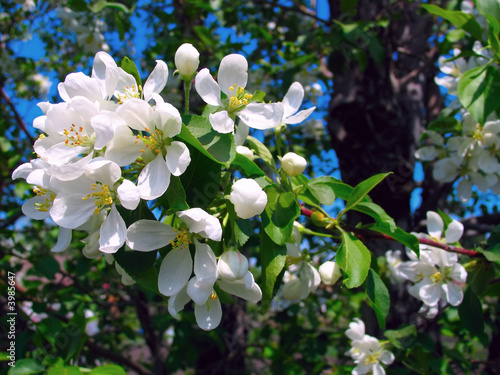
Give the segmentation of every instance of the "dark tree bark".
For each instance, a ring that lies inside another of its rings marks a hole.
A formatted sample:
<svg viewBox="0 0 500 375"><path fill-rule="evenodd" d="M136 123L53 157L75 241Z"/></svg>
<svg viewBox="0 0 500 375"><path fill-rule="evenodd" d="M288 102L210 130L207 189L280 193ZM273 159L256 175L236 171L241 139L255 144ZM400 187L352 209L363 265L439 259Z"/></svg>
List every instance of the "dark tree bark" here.
<svg viewBox="0 0 500 375"><path fill-rule="evenodd" d="M411 218L410 205L411 193L415 186L413 179L414 154L421 131L428 120L436 117L441 108L441 98L438 87L434 82L436 71L435 63L438 57L437 49L430 46L429 40L433 31L433 18L422 10L417 2L397 2L360 0L354 21L375 21L384 18L389 20L389 26L373 29L377 36L361 34L341 49L347 62L342 72L332 65L340 61L338 54L330 57L330 67L335 73L333 80L334 84L328 121L328 130L331 136L332 145L338 156L342 177L345 182L354 185L375 174L390 171L394 172L369 195L388 212L402 229L411 229L414 223ZM360 49L367 54L366 70L362 70L357 62L352 60L350 53ZM382 61L376 62L371 53L375 42L372 38L377 38L384 49ZM330 0L331 15L334 19L340 16L340 0Z"/></svg>

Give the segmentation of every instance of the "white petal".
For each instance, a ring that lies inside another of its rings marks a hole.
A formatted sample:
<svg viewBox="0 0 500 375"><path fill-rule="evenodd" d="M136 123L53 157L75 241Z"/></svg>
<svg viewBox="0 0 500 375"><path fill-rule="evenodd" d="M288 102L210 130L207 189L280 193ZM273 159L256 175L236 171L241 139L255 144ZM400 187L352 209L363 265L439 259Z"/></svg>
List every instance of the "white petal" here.
<svg viewBox="0 0 500 375"><path fill-rule="evenodd" d="M303 110L295 114L296 115L286 117L283 122L286 124L296 124L300 123L310 116L310 115L316 108L315 106L308 109L304 110Z"/></svg>
<svg viewBox="0 0 500 375"><path fill-rule="evenodd" d="M109 116L105 115L98 115L91 118L91 124L96 134L96 140L94 145L94 149L100 150L106 146L110 142L113 137L114 133L113 129L112 122Z"/></svg>
<svg viewBox="0 0 500 375"><path fill-rule="evenodd" d="M103 99L108 98L112 96L118 82L118 74L117 70L118 68L116 63L110 55L103 51L100 51L95 55L93 64L92 73L92 78L96 78L100 87L101 92L103 95Z"/></svg>
<svg viewBox="0 0 500 375"><path fill-rule="evenodd" d="M189 150L185 144L181 142L175 141L170 144L170 145L165 147L167 152L166 159L166 165L168 166L168 170L175 176L181 175L187 168L191 160Z"/></svg>
<svg viewBox="0 0 500 375"><path fill-rule="evenodd" d="M74 229L83 224L92 216L96 207L92 199L85 200L82 199L87 196L83 194L74 194L70 195L66 195L55 198L52 209L50 211L50 215L56 224L62 227Z"/></svg>
<svg viewBox="0 0 500 375"><path fill-rule="evenodd" d="M157 105L154 111L155 124L157 129L162 131L164 137L172 138L180 133L182 124L181 116L179 112L175 107L168 103L162 103Z"/></svg>
<svg viewBox="0 0 500 375"><path fill-rule="evenodd" d="M240 279L241 280L231 281L219 280L218 283L219 287L226 292L237 296L253 303L258 303L262 298L262 292L258 284L254 283L254 285L250 289L246 287L244 280Z"/></svg>
<svg viewBox="0 0 500 375"><path fill-rule="evenodd" d="M123 180L122 184L117 188L117 193L120 200L121 205L129 210L134 210L138 205L140 201L140 189L132 182L128 180Z"/></svg>
<svg viewBox="0 0 500 375"><path fill-rule="evenodd" d="M26 179L29 174L33 171L33 167L31 163L27 162L22 164L18 167L12 172L12 179L14 180L20 178Z"/></svg>
<svg viewBox="0 0 500 375"><path fill-rule="evenodd" d="M251 103L241 110L237 115L244 124L252 128L263 130L273 128L281 124L283 116L284 107L282 103L272 103L268 104L260 103Z"/></svg>
<svg viewBox="0 0 500 375"><path fill-rule="evenodd" d="M217 79L221 90L230 98L234 92L228 89L235 86L235 90L239 87L245 88L248 80L248 62L244 56L237 54L231 54L223 58L219 67Z"/></svg>
<svg viewBox="0 0 500 375"><path fill-rule="evenodd" d="M180 319L178 312L183 310L185 304L191 300L186 291L186 286L182 289L176 294L169 298L168 305L168 310L169 312L172 316L173 317L178 320Z"/></svg>
<svg viewBox="0 0 500 375"><path fill-rule="evenodd" d="M216 257L213 251L210 246L204 243L200 243L199 241L195 240L195 244L196 252L195 250L194 271L195 275L199 278L206 279L213 279L212 286L217 278L217 262Z"/></svg>
<svg viewBox="0 0 500 375"><path fill-rule="evenodd" d="M127 231L126 225L123 219L118 212L114 204L113 204L107 217L104 221L100 229L99 248L101 252L108 253L114 253L120 249L123 245L125 243Z"/></svg>
<svg viewBox="0 0 500 375"><path fill-rule="evenodd" d="M187 292L190 297L196 304L201 305L206 304L208 300L212 293L215 280L211 280L199 279L197 277L193 277L188 283L187 288Z"/></svg>
<svg viewBox="0 0 500 375"><path fill-rule="evenodd" d="M53 252L61 252L65 250L70 246L72 237L72 230L67 228L60 227L58 233L58 237L56 245L50 250Z"/></svg>
<svg viewBox="0 0 500 375"><path fill-rule="evenodd" d="M102 158L95 158L88 163L85 167L85 174L90 180L97 181L103 184L108 184L109 188L112 188L114 183L120 179L121 175L121 170L119 166L115 163L109 160Z"/></svg>
<svg viewBox="0 0 500 375"><path fill-rule="evenodd" d="M469 201L472 196L472 183L464 178L459 183L457 187L457 194L463 204Z"/></svg>
<svg viewBox="0 0 500 375"><path fill-rule="evenodd" d="M132 99L127 100L118 108L116 112L126 121L127 125L134 129L143 131L147 128L152 130L153 118L153 111L150 105L146 101L139 99L132 98Z"/></svg>
<svg viewBox="0 0 500 375"><path fill-rule="evenodd" d="M188 247L180 247L170 251L162 261L158 276L158 284L159 292L166 296L172 296L180 292L181 289L186 286L192 273L193 263Z"/></svg>
<svg viewBox="0 0 500 375"><path fill-rule="evenodd" d="M93 101L97 101L102 100L101 93L98 83L98 81L87 76L81 72L71 73L67 75L63 83L59 83L58 87L61 98L66 101L69 101L69 99L78 96L82 96L87 98Z"/></svg>
<svg viewBox="0 0 500 375"><path fill-rule="evenodd" d="M114 135L111 141L106 148L105 157L121 166L127 166L136 160L141 154L141 149L144 145L143 141L138 141L135 136L127 125L121 125L114 128Z"/></svg>
<svg viewBox="0 0 500 375"><path fill-rule="evenodd" d="M428 211L426 215L427 217L427 230L430 236L440 239L442 235L444 224L442 219L439 214L433 211Z"/></svg>
<svg viewBox="0 0 500 375"><path fill-rule="evenodd" d="M157 198L164 194L168 187L170 182L170 171L161 154L158 154L154 160L146 165L146 166L141 172L139 176L137 185L140 190L141 198L147 200L149 200Z"/></svg>
<svg viewBox="0 0 500 375"><path fill-rule="evenodd" d="M284 117L288 117L296 113L299 109L302 103L304 96L304 90L302 86L299 82L294 82L290 87L283 99L284 111Z"/></svg>
<svg viewBox="0 0 500 375"><path fill-rule="evenodd" d="M457 220L453 220L448 226L445 233L445 239L447 243L453 243L459 241L463 234L464 228L463 224Z"/></svg>
<svg viewBox="0 0 500 375"><path fill-rule="evenodd" d="M182 219L187 225L191 233L195 233L199 234L204 237L216 241L220 241L222 236L222 228L220 223L218 219L204 211L203 209L195 207L195 208L177 212L178 217Z"/></svg>
<svg viewBox="0 0 500 375"><path fill-rule="evenodd" d="M139 251L150 251L158 249L165 246L170 243L170 241L176 239L176 233L169 225L153 220L139 220L128 227L126 243L131 249Z"/></svg>
<svg viewBox="0 0 500 375"><path fill-rule="evenodd" d="M454 284L450 282L448 282L444 284L443 283L442 288L445 293L446 297L446 299L452 306L456 306L460 305L463 299L463 292L461 288L457 285Z"/></svg>
<svg viewBox="0 0 500 375"><path fill-rule="evenodd" d="M207 303L202 305L195 304L195 315L196 321L199 327L204 330L207 331L214 329L219 325L222 317L222 310L220 302L218 298L214 299L216 300L209 299Z"/></svg>
<svg viewBox="0 0 500 375"><path fill-rule="evenodd" d="M238 146L242 146L249 134L249 128L248 126L241 122L238 125L238 126L234 135L235 145Z"/></svg>
<svg viewBox="0 0 500 375"><path fill-rule="evenodd" d="M164 61L160 60L156 60L156 65L154 69L149 76L146 81L143 88L143 93L145 101L147 102L151 99L153 92L158 94L162 91L166 84L168 79L168 66Z"/></svg>
<svg viewBox="0 0 500 375"><path fill-rule="evenodd" d="M436 306L439 301L441 296L440 285L432 283L430 279L426 276L421 282L415 285L420 288L418 294L420 298L426 305L432 306Z"/></svg>
<svg viewBox="0 0 500 375"><path fill-rule="evenodd" d="M49 197L47 194L42 196L36 196L27 200L22 206L22 211L24 215L32 219L37 220L43 220L49 217L49 211L43 211L39 210L37 204L44 204Z"/></svg>
<svg viewBox="0 0 500 375"><path fill-rule="evenodd" d="M387 365L389 365L393 363L395 359L395 357L393 353L387 350L385 350L381 352L380 358L381 362Z"/></svg>
<svg viewBox="0 0 500 375"><path fill-rule="evenodd" d="M227 133L232 133L234 130L234 121L229 117L228 112L224 110L224 111L217 112L209 115L209 119L211 126L212 124L213 129L220 133L226 134Z"/></svg>
<svg viewBox="0 0 500 375"><path fill-rule="evenodd" d="M207 68L203 68L196 76L195 81L195 87L198 94L207 104L215 106L222 106L221 95L221 91L219 86L210 74L209 70Z"/></svg>

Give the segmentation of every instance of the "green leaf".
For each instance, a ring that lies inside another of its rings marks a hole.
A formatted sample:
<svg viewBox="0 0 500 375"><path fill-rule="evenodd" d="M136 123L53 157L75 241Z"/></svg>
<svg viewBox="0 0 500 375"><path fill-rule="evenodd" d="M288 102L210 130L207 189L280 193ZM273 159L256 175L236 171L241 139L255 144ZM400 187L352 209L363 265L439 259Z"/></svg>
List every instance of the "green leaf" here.
<svg viewBox="0 0 500 375"><path fill-rule="evenodd" d="M487 17L487 18L491 17L496 20L500 22L500 5L498 1L496 0L475 0L476 6L479 13ZM490 23L491 25L491 20Z"/></svg>
<svg viewBox="0 0 500 375"><path fill-rule="evenodd" d="M265 172L264 172L251 160L245 156L241 154L237 153L236 156L232 162L231 165L232 168L236 168L243 172L248 178L253 178L261 176L265 176Z"/></svg>
<svg viewBox="0 0 500 375"><path fill-rule="evenodd" d="M235 239L238 247L242 246L246 243L253 233L253 229L251 224L249 220L242 219L240 218L236 218L233 228L234 232Z"/></svg>
<svg viewBox="0 0 500 375"><path fill-rule="evenodd" d="M117 262L127 273L129 275L133 277L145 272L152 267L156 260L157 256L157 251L142 252L130 250L126 250L124 246L112 255Z"/></svg>
<svg viewBox="0 0 500 375"><path fill-rule="evenodd" d="M199 145L217 162L228 165L236 157L236 147L234 142L234 138L232 134L222 134L214 130L207 118L199 116L189 116L183 116L183 122L188 127L183 127L178 137L184 140L203 152ZM186 132L187 128L190 134L197 140L195 142Z"/></svg>
<svg viewBox="0 0 500 375"><path fill-rule="evenodd" d="M155 267L151 266L146 272L140 274L135 277L134 278L137 284L146 289L154 292L159 295L158 284L158 274Z"/></svg>
<svg viewBox="0 0 500 375"><path fill-rule="evenodd" d="M126 374L125 370L121 367L116 365L105 365L103 366L97 367L93 369L92 370L89 374L92 375L126 375Z"/></svg>
<svg viewBox="0 0 500 375"><path fill-rule="evenodd" d="M7 375L25 375L40 374L45 373L45 367L35 360L33 359L20 359L15 361L15 367L11 367Z"/></svg>
<svg viewBox="0 0 500 375"><path fill-rule="evenodd" d="M460 11L446 10L439 7L435 5L429 4L422 4L422 7L430 13L437 15L445 19L453 24L458 27L463 29L470 34L477 40L482 40L482 29L478 22L470 15Z"/></svg>
<svg viewBox="0 0 500 375"><path fill-rule="evenodd" d="M175 211L185 210L190 209L186 202L186 194L183 186L181 182L180 177L171 175L170 179L170 183L168 188L166 192L159 198L157 200L159 206L168 209L169 214Z"/></svg>
<svg viewBox="0 0 500 375"><path fill-rule="evenodd" d="M488 261L495 263L500 266L500 244L496 244L496 245L490 248L486 249L478 249L476 250L483 254Z"/></svg>
<svg viewBox="0 0 500 375"><path fill-rule="evenodd" d="M334 192L335 196L343 200L347 201L353 190L353 187L333 177L327 176L323 176L314 179L315 183L328 185ZM370 201L369 197L364 197L366 198L362 200Z"/></svg>
<svg viewBox="0 0 500 375"><path fill-rule="evenodd" d="M426 129L435 131L439 133L453 132L457 132L461 130L461 124L459 120L453 117L448 116L444 117L439 117L431 121Z"/></svg>
<svg viewBox="0 0 500 375"><path fill-rule="evenodd" d="M211 31L207 28L203 26L194 26L193 29L196 34L205 46L213 46L215 42L214 36Z"/></svg>
<svg viewBox="0 0 500 375"><path fill-rule="evenodd" d="M419 245L418 238L412 234L408 233L401 229L402 228L397 227L395 231L392 231L390 226L385 223L380 223L366 227L369 229L389 236L412 250L419 256Z"/></svg>
<svg viewBox="0 0 500 375"><path fill-rule="evenodd" d="M37 259L34 263L34 269L42 275L54 281L56 273L60 271L60 266L53 256L45 256Z"/></svg>
<svg viewBox="0 0 500 375"><path fill-rule="evenodd" d="M268 201L264 211L261 215L262 222L265 231L274 242L280 245L285 245L291 234L293 229L293 223L300 213L300 208L293 193L289 192L280 192L276 190L276 187L271 185L265 189L267 195Z"/></svg>
<svg viewBox="0 0 500 375"><path fill-rule="evenodd" d="M377 223L383 224L383 223L387 225L390 229L391 233L395 231L397 227L395 222L393 218L388 215L382 207L374 203L370 202L360 202L352 209L358 211L370 216L375 219Z"/></svg>
<svg viewBox="0 0 500 375"><path fill-rule="evenodd" d="M251 149L265 162L269 165L271 166L275 165L275 163L272 155L268 148L261 142L255 138L251 136L247 136L247 140Z"/></svg>
<svg viewBox="0 0 500 375"><path fill-rule="evenodd" d="M59 367L53 367L48 370L47 375L81 375L82 373L78 367L72 366L67 366L63 367L57 366Z"/></svg>
<svg viewBox="0 0 500 375"><path fill-rule="evenodd" d="M477 296L481 296L495 276L494 268L491 263L487 262L483 260L479 260L466 266L467 274L467 284L469 289L470 287Z"/></svg>
<svg viewBox="0 0 500 375"><path fill-rule="evenodd" d="M261 241L260 252L262 268L262 280L261 284L263 296L262 299L262 312L266 311L269 307L279 285L275 285L279 276L284 270L286 259L287 250L285 245L278 245L263 231L261 231Z"/></svg>
<svg viewBox="0 0 500 375"><path fill-rule="evenodd" d="M366 197L370 191L391 173L383 173L375 175L367 179L356 185L347 200L345 208L342 212L344 213L348 211L354 207Z"/></svg>
<svg viewBox="0 0 500 375"><path fill-rule="evenodd" d="M388 290L384 283L380 277L374 270L370 268L368 275L365 282L365 292L376 315L379 326L381 329L385 329L385 319L389 311L390 305L390 299Z"/></svg>
<svg viewBox="0 0 500 375"><path fill-rule="evenodd" d="M344 277L343 281L345 286L350 289L361 286L366 278L370 269L371 253L361 241L351 233L341 230L342 242L336 256L336 261L344 273Z"/></svg>
<svg viewBox="0 0 500 375"><path fill-rule="evenodd" d="M403 327L396 330L387 330L383 333L389 340L393 346L399 349L404 350L412 347L416 341L417 333L415 325L410 325Z"/></svg>
<svg viewBox="0 0 500 375"><path fill-rule="evenodd" d="M481 303L476 295L471 288L467 288L464 294L463 301L458 307L458 312L462 325L474 336L481 334L484 330L484 319L482 307Z"/></svg>
<svg viewBox="0 0 500 375"><path fill-rule="evenodd" d="M198 207L205 209L219 192L221 177L221 166L218 162L214 161L212 157L206 157L206 154L191 146L188 146L190 150L191 161L187 169L181 176L181 181L185 191L187 204L191 207Z"/></svg>
<svg viewBox="0 0 500 375"><path fill-rule="evenodd" d="M317 179L312 179L307 185L307 187L311 192L316 199L322 204L327 206L333 204L336 198L335 193L330 184L321 181Z"/></svg>
<svg viewBox="0 0 500 375"><path fill-rule="evenodd" d="M475 120L482 124L484 124L488 116L493 112L500 107L500 74L496 68L492 66L483 67L479 66L468 71L460 78L458 85L458 97L463 106L467 108Z"/></svg>
<svg viewBox="0 0 500 375"><path fill-rule="evenodd" d="M126 72L130 74L135 78L137 85L142 85L142 81L138 70L135 64L132 60L127 57L124 57L121 63L121 68Z"/></svg>
<svg viewBox="0 0 500 375"><path fill-rule="evenodd" d="M92 4L93 5L88 5L88 9L94 13L97 13L102 11L107 5L108 4L106 0L98 0L98 1Z"/></svg>

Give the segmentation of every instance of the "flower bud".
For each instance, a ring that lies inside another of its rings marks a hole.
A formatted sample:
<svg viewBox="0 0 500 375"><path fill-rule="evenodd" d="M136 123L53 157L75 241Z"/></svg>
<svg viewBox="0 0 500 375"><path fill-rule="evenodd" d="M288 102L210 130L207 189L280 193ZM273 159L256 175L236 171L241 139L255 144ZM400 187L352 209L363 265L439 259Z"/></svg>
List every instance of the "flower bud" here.
<svg viewBox="0 0 500 375"><path fill-rule="evenodd" d="M255 156L253 151L247 147L243 146L237 146L236 148L236 152L245 156L251 160L253 160Z"/></svg>
<svg viewBox="0 0 500 375"><path fill-rule="evenodd" d="M341 276L342 274L341 270L337 263L332 261L328 261L324 263L319 267L319 273L321 277L323 284L328 285L332 285L336 283Z"/></svg>
<svg viewBox="0 0 500 375"><path fill-rule="evenodd" d="M306 159L292 152L288 152L290 153L285 154L282 159L281 164L282 169L290 176L296 176L302 173L305 169L307 165Z"/></svg>
<svg viewBox="0 0 500 375"><path fill-rule="evenodd" d="M217 265L218 273L221 278L228 281L233 281L238 280L244 278L248 271L248 262L247 258L238 251L234 251L230 250L223 253L220 258Z"/></svg>
<svg viewBox="0 0 500 375"><path fill-rule="evenodd" d="M267 195L255 180L251 179L240 179L233 184L231 193L229 199L234 205L237 216L244 219L248 219L263 212L267 203Z"/></svg>
<svg viewBox="0 0 500 375"><path fill-rule="evenodd" d="M174 57L176 68L180 74L181 78L192 78L195 74L198 68L199 64L199 53L195 47L188 43L183 43L177 50Z"/></svg>

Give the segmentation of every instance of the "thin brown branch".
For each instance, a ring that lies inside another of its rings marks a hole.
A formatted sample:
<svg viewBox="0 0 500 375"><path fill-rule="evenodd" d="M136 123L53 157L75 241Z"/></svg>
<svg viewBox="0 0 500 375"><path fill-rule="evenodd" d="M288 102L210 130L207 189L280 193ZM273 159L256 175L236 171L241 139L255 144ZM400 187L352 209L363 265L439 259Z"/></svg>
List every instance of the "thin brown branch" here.
<svg viewBox="0 0 500 375"><path fill-rule="evenodd" d="M423 238L418 238L419 243L439 248L445 250L449 252L453 252L458 254L465 255L472 258L479 258L484 256L481 253L476 251L458 247ZM347 230L351 232L364 239L382 240L397 241L397 240L385 234L373 231L366 229L354 227L349 225L343 224L342 227ZM311 217L314 212L302 206L301 209L301 214L305 216Z"/></svg>
<svg viewBox="0 0 500 375"><path fill-rule="evenodd" d="M26 135L30 141L31 143L35 143L33 138L29 132L25 122L24 121L17 110L14 104L6 92L5 93L4 87L0 87L0 93L1 97L5 100L8 106L10 107L14 114L15 119L18 125L23 131Z"/></svg>

